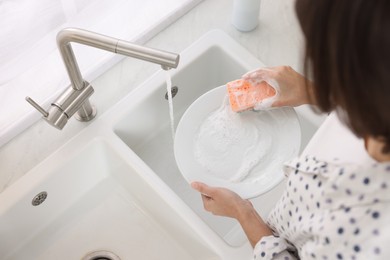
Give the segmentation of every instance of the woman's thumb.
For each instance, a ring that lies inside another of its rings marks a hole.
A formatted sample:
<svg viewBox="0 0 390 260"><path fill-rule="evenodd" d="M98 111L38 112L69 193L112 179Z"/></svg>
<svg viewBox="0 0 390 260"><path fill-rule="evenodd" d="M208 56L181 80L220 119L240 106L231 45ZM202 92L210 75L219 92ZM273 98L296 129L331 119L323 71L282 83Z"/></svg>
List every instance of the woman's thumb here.
<svg viewBox="0 0 390 260"><path fill-rule="evenodd" d="M201 182L192 182L191 185L192 188L205 195L210 196L212 192L212 188L205 184Z"/></svg>

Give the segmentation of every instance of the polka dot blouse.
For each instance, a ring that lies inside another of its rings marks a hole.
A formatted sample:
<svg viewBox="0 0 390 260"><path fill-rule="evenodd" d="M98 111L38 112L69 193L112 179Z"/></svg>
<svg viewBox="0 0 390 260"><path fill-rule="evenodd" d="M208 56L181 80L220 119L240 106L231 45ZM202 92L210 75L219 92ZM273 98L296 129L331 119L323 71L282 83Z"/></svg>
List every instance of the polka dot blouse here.
<svg viewBox="0 0 390 260"><path fill-rule="evenodd" d="M287 179L287 188L279 201L271 212L266 222L274 230L274 235L264 237L255 245L254 254L254 259L386 259L390 259L390 163L379 163L367 166L349 165L342 164L335 160L331 162L318 160L313 157L296 158L287 163L284 168Z"/></svg>

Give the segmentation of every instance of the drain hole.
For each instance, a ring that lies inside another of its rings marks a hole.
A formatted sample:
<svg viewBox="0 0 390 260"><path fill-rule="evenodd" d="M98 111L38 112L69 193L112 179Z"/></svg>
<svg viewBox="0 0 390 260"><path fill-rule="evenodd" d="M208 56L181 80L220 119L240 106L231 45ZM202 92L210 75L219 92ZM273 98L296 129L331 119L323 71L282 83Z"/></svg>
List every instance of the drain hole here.
<svg viewBox="0 0 390 260"><path fill-rule="evenodd" d="M178 92L178 88L177 86L173 86L171 89L172 98L176 97L175 96ZM165 97L166 100L168 100L168 92L166 92Z"/></svg>
<svg viewBox="0 0 390 260"><path fill-rule="evenodd" d="M101 250L103 251L96 251L89 253L80 260L121 260L118 256L113 253L109 251Z"/></svg>
<svg viewBox="0 0 390 260"><path fill-rule="evenodd" d="M32 204L33 206L37 206L41 204L46 200L47 196L47 192L43 191L44 192L41 192L35 196L32 200Z"/></svg>

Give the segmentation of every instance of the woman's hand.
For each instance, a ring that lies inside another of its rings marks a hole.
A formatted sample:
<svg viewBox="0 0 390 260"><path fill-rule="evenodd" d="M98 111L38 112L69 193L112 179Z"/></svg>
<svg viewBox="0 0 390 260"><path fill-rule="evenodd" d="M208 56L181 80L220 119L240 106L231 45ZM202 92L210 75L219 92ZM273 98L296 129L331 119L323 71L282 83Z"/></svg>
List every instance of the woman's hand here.
<svg viewBox="0 0 390 260"><path fill-rule="evenodd" d="M245 211L249 209L253 209L252 204L247 200L242 199L241 197L232 191L222 188L211 187L203 183L197 182L192 182L191 187L200 192L203 202L205 210L210 212L215 215L224 216L239 219L241 214Z"/></svg>
<svg viewBox="0 0 390 260"><path fill-rule="evenodd" d="M266 225L253 207L250 201L242 199L239 195L227 189L221 188L211 187L203 183L197 182L193 182L191 185L194 189L200 192L203 200L204 208L215 215L230 217L238 220L253 247L257 244L263 236L268 236L273 234L271 229Z"/></svg>
<svg viewBox="0 0 390 260"><path fill-rule="evenodd" d="M274 107L292 106L293 107L305 104L313 104L315 103L313 98L312 89L313 88L312 83L303 76L288 66L277 66L279 67L265 68L261 68L247 73L242 76L243 79L248 80L259 81L263 80L267 82L276 89L277 93L277 97L275 101L265 107L260 106L254 109L262 110L260 109L268 109ZM265 101L264 104L268 104Z"/></svg>

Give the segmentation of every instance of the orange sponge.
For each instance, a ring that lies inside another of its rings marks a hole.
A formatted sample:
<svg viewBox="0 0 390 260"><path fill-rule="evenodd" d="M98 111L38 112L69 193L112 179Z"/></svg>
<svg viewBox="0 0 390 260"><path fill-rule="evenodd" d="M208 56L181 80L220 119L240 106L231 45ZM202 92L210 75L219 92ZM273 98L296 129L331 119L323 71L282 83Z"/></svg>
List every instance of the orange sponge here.
<svg viewBox="0 0 390 260"><path fill-rule="evenodd" d="M227 90L231 107L234 112L239 112L251 109L258 103L262 101L263 99L271 97L275 95L276 93L275 89L266 82L262 81L254 83L243 79L240 79L227 83Z"/></svg>

